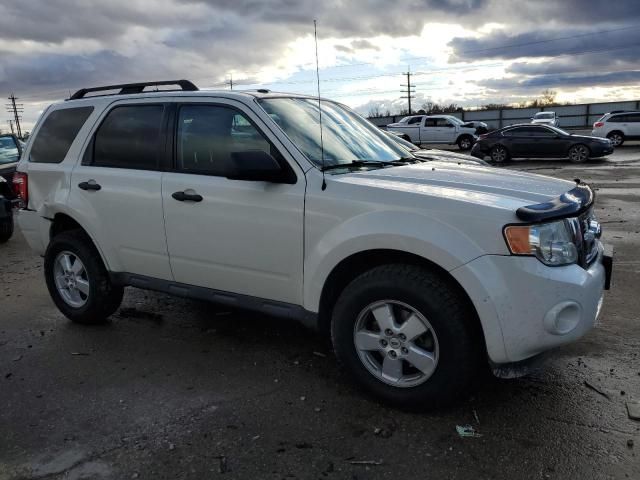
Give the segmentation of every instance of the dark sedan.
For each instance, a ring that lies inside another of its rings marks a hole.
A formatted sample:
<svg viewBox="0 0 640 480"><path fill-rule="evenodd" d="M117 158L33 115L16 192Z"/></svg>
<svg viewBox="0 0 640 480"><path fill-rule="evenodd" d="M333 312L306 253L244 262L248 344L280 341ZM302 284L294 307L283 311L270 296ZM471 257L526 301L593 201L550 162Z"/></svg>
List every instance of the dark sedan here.
<svg viewBox="0 0 640 480"><path fill-rule="evenodd" d="M498 163L504 162L512 158L567 158L572 162L580 163L592 158L602 157L611 154L614 150L610 140L602 138L578 135L574 135L556 127L541 125L522 124L506 127L480 136L470 154L480 159L490 155L492 161Z"/></svg>

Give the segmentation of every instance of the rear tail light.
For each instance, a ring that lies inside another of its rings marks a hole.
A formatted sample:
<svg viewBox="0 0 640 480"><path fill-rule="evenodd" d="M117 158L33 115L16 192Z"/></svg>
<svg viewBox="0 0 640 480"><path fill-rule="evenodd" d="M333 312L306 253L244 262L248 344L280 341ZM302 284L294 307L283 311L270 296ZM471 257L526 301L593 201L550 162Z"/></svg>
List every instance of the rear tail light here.
<svg viewBox="0 0 640 480"><path fill-rule="evenodd" d="M593 128L600 128L604 126L604 122L595 122L593 126Z"/></svg>
<svg viewBox="0 0 640 480"><path fill-rule="evenodd" d="M28 177L26 173L20 172L16 172L13 177L13 183L14 191L19 202L19 208L26 208L28 204Z"/></svg>

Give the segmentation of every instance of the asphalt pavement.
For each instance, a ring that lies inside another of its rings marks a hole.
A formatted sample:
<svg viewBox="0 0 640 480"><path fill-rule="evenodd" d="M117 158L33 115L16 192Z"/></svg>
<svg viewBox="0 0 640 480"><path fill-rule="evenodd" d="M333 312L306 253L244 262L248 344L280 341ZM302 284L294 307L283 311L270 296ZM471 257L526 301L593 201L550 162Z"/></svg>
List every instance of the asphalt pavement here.
<svg viewBox="0 0 640 480"><path fill-rule="evenodd" d="M597 190L597 213L604 227L604 241L616 247L613 289L608 293L598 327L576 344L555 350L544 366L525 378L507 381L484 377L476 394L440 411L416 414L384 407L354 388L339 368L324 339L293 322L130 288L118 313L104 326L90 327L71 324L55 308L44 285L42 260L31 252L20 233L0 248L0 479L296 479L565 479L640 478L640 422L628 418L627 403L640 402L640 146L625 145L605 160L577 166L564 161L514 161L506 167L592 183ZM461 437L456 428L470 425L477 436Z"/></svg>

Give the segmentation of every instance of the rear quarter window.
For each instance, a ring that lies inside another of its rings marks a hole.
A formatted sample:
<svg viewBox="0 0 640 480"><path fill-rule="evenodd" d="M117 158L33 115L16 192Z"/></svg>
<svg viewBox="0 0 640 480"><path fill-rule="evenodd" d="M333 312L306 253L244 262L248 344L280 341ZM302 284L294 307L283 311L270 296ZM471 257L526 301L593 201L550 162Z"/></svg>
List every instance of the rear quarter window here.
<svg viewBox="0 0 640 480"><path fill-rule="evenodd" d="M69 108L53 111L46 117L35 138L30 152L29 161L36 163L61 163L64 159L71 145L75 139L79 131L84 124L94 108L90 106L85 107Z"/></svg>

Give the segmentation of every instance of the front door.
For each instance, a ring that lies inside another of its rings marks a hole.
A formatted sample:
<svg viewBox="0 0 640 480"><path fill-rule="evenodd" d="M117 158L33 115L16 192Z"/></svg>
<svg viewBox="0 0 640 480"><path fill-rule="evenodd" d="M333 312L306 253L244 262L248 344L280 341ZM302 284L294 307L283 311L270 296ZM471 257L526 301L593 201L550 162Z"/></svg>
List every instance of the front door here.
<svg viewBox="0 0 640 480"><path fill-rule="evenodd" d="M182 103L176 106L174 171L163 174L162 187L166 234L172 271L177 282L301 305L302 289L303 241L305 178L292 158L283 156L277 140L265 135L262 121L240 104L230 101L221 101L217 103ZM233 180L228 179L234 153L262 149L295 171L297 179L294 184ZM181 195L176 192L183 192L191 196L185 200Z"/></svg>

